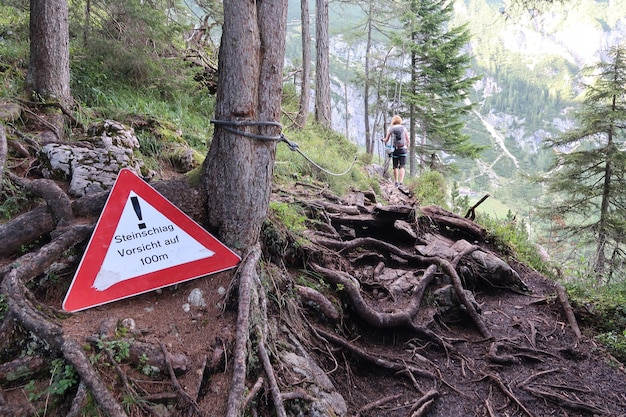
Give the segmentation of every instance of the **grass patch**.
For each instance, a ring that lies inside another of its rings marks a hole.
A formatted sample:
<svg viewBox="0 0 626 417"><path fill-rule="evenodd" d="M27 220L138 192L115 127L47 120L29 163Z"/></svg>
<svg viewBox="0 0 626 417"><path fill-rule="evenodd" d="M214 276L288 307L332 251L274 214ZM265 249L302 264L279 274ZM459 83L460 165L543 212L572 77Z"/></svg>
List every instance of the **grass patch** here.
<svg viewBox="0 0 626 417"><path fill-rule="evenodd" d="M504 255L513 256L519 261L528 265L547 276L553 276L553 268L547 262L543 260L537 247L530 239L528 233L526 224L523 220L519 221L514 218L513 214L509 211L504 219L500 219L484 214L479 214L476 219L476 222L485 228L488 234L488 238L497 249Z"/></svg>
<svg viewBox="0 0 626 417"><path fill-rule="evenodd" d="M367 189L372 189L371 182L362 170L362 162L357 159L357 146L341 135L315 124L311 124L304 130L285 130L285 138L298 147L293 152L285 142L278 143L274 173L275 179L278 183L286 181L291 182L295 180L304 182L317 181L327 184L332 191L340 195L345 194L351 187Z"/></svg>
<svg viewBox="0 0 626 417"><path fill-rule="evenodd" d="M596 282L590 280L584 281L579 279L564 284L568 291L569 296L579 322L586 327L590 328L597 334L596 339L604 345L614 357L622 363L626 363L626 282L621 282L598 286Z"/></svg>

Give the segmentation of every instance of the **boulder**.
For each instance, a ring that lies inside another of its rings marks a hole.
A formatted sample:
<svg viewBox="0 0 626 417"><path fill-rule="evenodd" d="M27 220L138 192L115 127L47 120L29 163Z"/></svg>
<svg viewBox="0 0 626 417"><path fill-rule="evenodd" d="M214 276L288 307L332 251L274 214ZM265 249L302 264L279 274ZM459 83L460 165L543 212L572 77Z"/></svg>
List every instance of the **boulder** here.
<svg viewBox="0 0 626 417"><path fill-rule="evenodd" d="M106 120L88 128L89 137L84 141L74 143L51 143L44 145L39 153L39 158L42 164L42 174L47 178L63 180L69 183L68 194L74 197L80 197L109 190L114 183L120 170L124 168L129 168L138 175L148 179L150 178L142 175L143 162L135 157L134 150L139 148L139 142L132 128L128 128L118 122L110 120Z"/></svg>

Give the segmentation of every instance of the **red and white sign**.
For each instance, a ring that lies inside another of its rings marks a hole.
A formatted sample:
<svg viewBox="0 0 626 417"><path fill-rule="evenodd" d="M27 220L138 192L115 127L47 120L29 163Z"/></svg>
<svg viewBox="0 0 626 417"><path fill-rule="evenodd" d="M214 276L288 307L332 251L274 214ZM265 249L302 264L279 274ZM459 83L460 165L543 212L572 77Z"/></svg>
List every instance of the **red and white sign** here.
<svg viewBox="0 0 626 417"><path fill-rule="evenodd" d="M242 259L220 242L129 169L123 169L118 176L63 303L63 310L73 312L104 304L235 267Z"/></svg>

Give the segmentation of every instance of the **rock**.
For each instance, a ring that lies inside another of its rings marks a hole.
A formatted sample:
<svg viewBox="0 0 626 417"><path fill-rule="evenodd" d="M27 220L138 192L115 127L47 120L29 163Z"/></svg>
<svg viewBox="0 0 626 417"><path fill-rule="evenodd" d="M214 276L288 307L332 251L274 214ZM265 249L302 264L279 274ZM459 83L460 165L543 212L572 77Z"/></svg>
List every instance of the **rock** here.
<svg viewBox="0 0 626 417"><path fill-rule="evenodd" d="M308 412L303 414L311 417L344 416L347 414L347 406L343 397L338 393L330 379L322 369L317 364L313 359L299 355L293 352L287 352L282 355L283 362L303 378L301 385L305 385L307 390L316 400L311 403Z"/></svg>
<svg viewBox="0 0 626 417"><path fill-rule="evenodd" d="M139 148L139 142L132 128L127 128L116 121L106 120L91 127L88 132L91 136L86 141L69 144L50 143L43 146L39 154L39 158L43 166L42 173L45 178L59 179L69 182L68 194L74 197L80 197L109 190L114 183L120 170L124 168L129 168L141 177L143 162L134 156L134 150Z"/></svg>
<svg viewBox="0 0 626 417"><path fill-rule="evenodd" d="M9 101L0 101L0 120L7 122L13 122L19 119L21 112L21 108L19 104L15 102Z"/></svg>
<svg viewBox="0 0 626 417"><path fill-rule="evenodd" d="M468 286L476 285L478 280L494 288L499 288L508 289L514 292L522 294L529 294L531 291L528 287L522 280L518 273L507 263L494 254L480 250L474 250L469 255L462 258L459 264L459 274ZM464 240L458 240L451 248L459 253L472 244Z"/></svg>
<svg viewBox="0 0 626 417"><path fill-rule="evenodd" d="M197 307L206 307L206 301L204 300L203 293L199 288L194 288L190 293L188 297L188 302L190 306Z"/></svg>

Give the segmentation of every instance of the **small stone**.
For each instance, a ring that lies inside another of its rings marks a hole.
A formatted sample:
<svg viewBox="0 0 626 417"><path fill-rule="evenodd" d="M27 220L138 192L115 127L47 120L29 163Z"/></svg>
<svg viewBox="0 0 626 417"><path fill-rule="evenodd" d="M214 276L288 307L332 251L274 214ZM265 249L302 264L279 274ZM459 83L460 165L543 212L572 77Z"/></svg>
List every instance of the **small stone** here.
<svg viewBox="0 0 626 417"><path fill-rule="evenodd" d="M190 293L188 297L188 302L191 306L196 307L205 307L206 303L203 297L203 292L198 288L194 288Z"/></svg>
<svg viewBox="0 0 626 417"><path fill-rule="evenodd" d="M121 321L122 326L131 331L134 331L136 328L136 323L134 319L130 318L126 318Z"/></svg>

